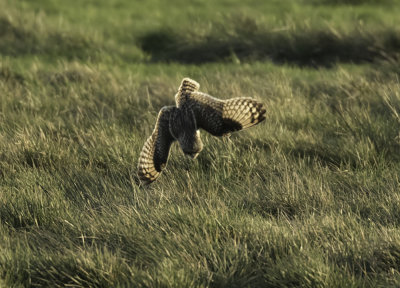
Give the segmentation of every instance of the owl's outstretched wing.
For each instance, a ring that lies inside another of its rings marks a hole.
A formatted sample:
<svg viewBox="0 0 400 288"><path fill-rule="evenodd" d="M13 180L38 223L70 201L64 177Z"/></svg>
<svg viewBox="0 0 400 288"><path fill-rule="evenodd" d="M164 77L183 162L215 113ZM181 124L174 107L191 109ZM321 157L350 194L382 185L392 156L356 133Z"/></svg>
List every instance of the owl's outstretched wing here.
<svg viewBox="0 0 400 288"><path fill-rule="evenodd" d="M146 183L151 183L158 177L163 169L166 165L168 159L170 147L175 139L171 134L169 128L169 122L170 116L177 108L173 106L167 106L169 107L164 107L160 110L154 130L152 134L145 143L140 154L138 162L138 175L141 180Z"/></svg>
<svg viewBox="0 0 400 288"><path fill-rule="evenodd" d="M207 94L199 92L191 92L189 98L186 102L194 112L196 117L197 127L205 130L215 136L220 136L251 127L263 121L265 117L266 110L261 102L251 98L246 98L242 97L223 100L218 99Z"/></svg>
<svg viewBox="0 0 400 288"><path fill-rule="evenodd" d="M197 82L189 78L184 78L181 83L180 87L178 88L178 92L175 96L176 106L179 107L181 106L181 103L183 103L185 99L183 98L187 98L190 94L191 92L195 92L199 90L200 86L201 85Z"/></svg>

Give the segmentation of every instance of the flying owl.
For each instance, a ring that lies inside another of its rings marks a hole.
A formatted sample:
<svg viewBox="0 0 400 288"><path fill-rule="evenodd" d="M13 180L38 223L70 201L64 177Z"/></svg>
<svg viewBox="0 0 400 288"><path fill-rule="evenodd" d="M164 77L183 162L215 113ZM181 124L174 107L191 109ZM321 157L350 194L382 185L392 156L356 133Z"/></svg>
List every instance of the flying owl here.
<svg viewBox="0 0 400 288"><path fill-rule="evenodd" d="M167 162L171 145L174 141L178 141L179 144L184 153L194 159L200 152L203 148L199 129L202 129L215 136L222 136L256 125L264 120L266 111L263 104L251 98L240 97L223 100L213 97L205 93L199 92L200 85L195 81L188 78L184 78L175 96L176 106L165 106L160 110L154 130L152 134L145 143L139 157L138 166L138 175L141 180L146 183L150 183L157 179L157 178L165 167Z"/></svg>

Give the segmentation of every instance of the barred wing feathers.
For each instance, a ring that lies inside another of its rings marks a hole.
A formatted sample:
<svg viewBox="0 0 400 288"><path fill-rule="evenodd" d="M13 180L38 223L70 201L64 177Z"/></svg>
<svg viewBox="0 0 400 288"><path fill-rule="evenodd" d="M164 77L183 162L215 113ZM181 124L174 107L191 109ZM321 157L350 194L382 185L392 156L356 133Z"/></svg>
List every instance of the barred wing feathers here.
<svg viewBox="0 0 400 288"><path fill-rule="evenodd" d="M200 86L201 85L197 82L189 78L184 78L181 83L180 87L178 88L178 92L175 97L176 105L178 107L182 106L181 105L188 96L189 98L190 93L199 91Z"/></svg>
<svg viewBox="0 0 400 288"><path fill-rule="evenodd" d="M169 123L170 115L178 108L171 106L167 107L164 107L160 110L154 130L152 134L145 143L140 154L138 164L138 175L141 180L146 183L151 183L158 177L166 165L168 159L170 147L175 140L171 134L169 128Z"/></svg>
<svg viewBox="0 0 400 288"><path fill-rule="evenodd" d="M221 100L204 93L198 92L192 92L189 99L186 101L187 103L195 113L197 123L197 127L205 130L215 136L220 136L251 127L261 122L265 119L265 115L266 111L263 104L251 98L240 97L225 100Z"/></svg>

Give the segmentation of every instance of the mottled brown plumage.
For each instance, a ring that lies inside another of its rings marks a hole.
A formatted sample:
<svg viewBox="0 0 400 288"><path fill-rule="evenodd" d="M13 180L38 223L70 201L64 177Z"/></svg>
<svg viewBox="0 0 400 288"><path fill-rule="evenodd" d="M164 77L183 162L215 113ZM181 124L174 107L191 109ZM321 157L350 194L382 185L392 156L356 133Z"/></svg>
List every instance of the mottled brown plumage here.
<svg viewBox="0 0 400 288"><path fill-rule="evenodd" d="M177 139L184 153L194 158L199 154L203 147L200 135L199 129L202 129L215 136L221 136L253 126L261 122L265 119L265 109L261 103L254 99L241 97L224 100L218 99L207 94L198 91L200 86L196 81L188 78L184 78L175 97L176 103L176 107L172 106L164 107L160 110L154 131L145 143L139 158L138 171L139 178L143 181L147 183L153 182L159 175L166 164L171 144Z"/></svg>
<svg viewBox="0 0 400 288"><path fill-rule="evenodd" d="M168 106L161 109L158 115L157 121L152 135L148 138L143 147L139 158L138 171L139 178L143 181L148 182L154 181L158 176L167 163L170 146L175 139L171 134L169 128L169 121L170 117L177 108L172 106Z"/></svg>

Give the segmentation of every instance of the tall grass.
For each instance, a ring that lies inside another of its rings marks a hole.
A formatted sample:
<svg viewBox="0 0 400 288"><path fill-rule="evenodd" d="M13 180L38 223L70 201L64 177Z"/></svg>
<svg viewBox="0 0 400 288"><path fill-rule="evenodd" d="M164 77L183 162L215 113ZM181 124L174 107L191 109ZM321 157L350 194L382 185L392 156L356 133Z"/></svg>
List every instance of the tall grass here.
<svg viewBox="0 0 400 288"><path fill-rule="evenodd" d="M64 286L180 286L353 286L397 285L399 280L398 204L399 106L398 81L383 74L378 77L370 71L355 75L345 68L317 72L307 69L281 68L257 63L253 69L265 69L268 77L256 73L250 78L247 68L226 69L221 76L202 78L206 90L222 98L251 94L267 103L269 114L267 122L257 128L232 136L230 140L219 140L202 133L206 147L196 162L187 161L177 147L173 147L169 166L159 180L150 187L137 186L135 176L136 160L144 139L141 135L150 133L158 108L148 104L146 91L156 92L160 85L172 95L181 75L160 76L156 81L147 81L138 74L132 83L128 80L132 75L121 73L115 75L95 67L76 64L62 64L49 72L39 64L39 69L26 71L21 82L2 78L1 199L2 255L0 259L1 275L7 285ZM164 97L159 106L173 102L173 97ZM20 75L6 65L7 75ZM158 73L157 66L144 68ZM238 76L242 81L232 84ZM204 70L219 69L219 65Z"/></svg>
<svg viewBox="0 0 400 288"><path fill-rule="evenodd" d="M379 287L396 287L400 285L400 189L400 96L396 42L388 45L391 33L396 40L396 25L383 24L369 34L351 28L350 21L340 24L350 27L337 33L314 26L271 32L280 20L267 29L262 19L239 18L249 24L234 26L232 21L215 31L212 14L224 4L205 2L198 7L199 15L208 15L209 31L200 22L193 26L193 35L184 35L185 28L175 26L166 18L184 13L156 1L155 11L166 10L159 15L145 5L142 12L167 25L172 32L157 35L152 46L150 31L161 31L141 18L138 24L144 31L122 30L128 8L139 4L119 1L101 2L99 6L87 4L87 19L82 11L66 4L55 5L50 1L44 2L40 11L37 2L9 2L0 0L0 24L4 26L0 36L0 120L0 287L13 287ZM173 145L167 168L152 186L138 185L136 173L137 159L146 137L151 134L159 108L174 104L174 95L181 80L186 75L200 82L202 90L222 99L246 96L254 97L266 104L268 118L264 123L221 140L201 131L205 148L195 161L186 158L177 145ZM320 18L327 6L304 1L303 6L290 2L287 6L274 3L260 5L283 17L288 11L301 19L313 6ZM205 64L202 57L215 57L219 39L226 44L244 45L243 55L234 49ZM254 44L260 41L285 58L255 57L250 51L265 51ZM327 47L318 35L328 35L336 48L310 57L309 47ZM359 14L377 8L373 2L351 8ZM200 50L191 56L197 61L183 61L189 52L181 40ZM142 43L144 51L133 45L140 35L146 35ZM338 5L331 8L335 18L342 7ZM380 48L372 52L359 43ZM389 20L396 13L385 7ZM149 51L158 43L165 49ZM61 36L55 43L51 42L52 34ZM256 9L246 6L253 15L258 15ZM99 33L80 33L83 28ZM109 13L106 23L98 21ZM115 36L103 37L115 30ZM208 44L211 55L204 53Z"/></svg>

